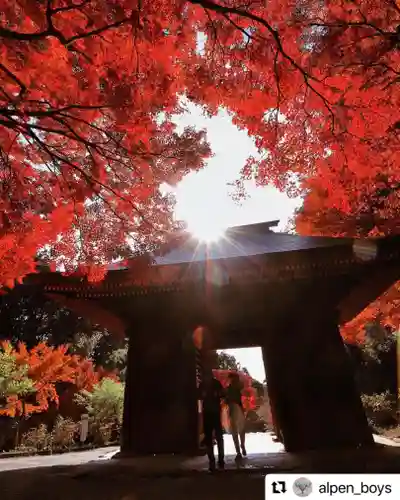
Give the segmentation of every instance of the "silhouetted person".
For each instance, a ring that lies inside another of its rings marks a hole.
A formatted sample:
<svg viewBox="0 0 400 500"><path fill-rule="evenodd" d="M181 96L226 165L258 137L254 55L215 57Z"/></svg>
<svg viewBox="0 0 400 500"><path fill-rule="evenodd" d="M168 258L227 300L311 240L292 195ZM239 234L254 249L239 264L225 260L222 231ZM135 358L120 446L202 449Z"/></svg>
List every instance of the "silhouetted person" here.
<svg viewBox="0 0 400 500"><path fill-rule="evenodd" d="M226 401L229 408L230 426L236 452L236 459L238 460L247 455L245 444L245 415L242 400L242 392L243 386L237 373L232 373L229 375L230 383L226 391ZM240 440L240 447L239 444L239 438Z"/></svg>
<svg viewBox="0 0 400 500"><path fill-rule="evenodd" d="M213 434L215 435L218 451L218 464L219 468L224 468L224 451L223 432L221 420L221 401L224 396L224 391L222 385L217 379L213 377L212 373L206 373L203 378L203 382L199 386L200 397L203 402L203 420L204 442L206 446L210 471L215 471L215 458L213 448Z"/></svg>

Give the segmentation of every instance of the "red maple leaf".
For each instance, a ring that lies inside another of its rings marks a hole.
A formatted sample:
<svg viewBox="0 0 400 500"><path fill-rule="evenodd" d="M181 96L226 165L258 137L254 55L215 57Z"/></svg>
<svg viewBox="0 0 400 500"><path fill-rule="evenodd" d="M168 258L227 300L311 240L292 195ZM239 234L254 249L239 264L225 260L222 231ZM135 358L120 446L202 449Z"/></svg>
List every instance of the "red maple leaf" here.
<svg viewBox="0 0 400 500"><path fill-rule="evenodd" d="M174 127L173 115L183 113L183 97L201 106L211 116L226 107L234 123L253 137L260 154L246 163L242 178L253 178L260 184L272 183L292 194L305 190L309 179L320 179L328 194L326 206L349 214L354 204L383 183L397 192L400 117L399 112L399 43L400 7L394 0L317 0L309 1L277 0L252 2L207 0L115 0L111 3L100 0L39 2L3 0L0 22L0 257L0 285L8 286L34 269L37 252L70 272L78 267L93 280L101 279L108 262L156 247L175 226L172 219L173 200L159 189L165 183L175 183L190 170L201 168L210 151L203 132L188 128L182 133ZM382 202L392 212L392 198Z"/></svg>

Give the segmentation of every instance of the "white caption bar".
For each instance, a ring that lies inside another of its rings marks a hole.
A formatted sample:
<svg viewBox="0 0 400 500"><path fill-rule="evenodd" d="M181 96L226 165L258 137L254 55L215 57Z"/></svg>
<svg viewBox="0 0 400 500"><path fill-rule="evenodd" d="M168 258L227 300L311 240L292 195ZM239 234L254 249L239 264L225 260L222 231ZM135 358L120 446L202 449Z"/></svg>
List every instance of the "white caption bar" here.
<svg viewBox="0 0 400 500"><path fill-rule="evenodd" d="M379 498L382 500L400 500L400 474L268 474L265 479L265 498L268 500L297 500L308 497L310 500L317 499L324 499L328 500L334 497L338 500L346 500L361 496L360 500L375 500Z"/></svg>

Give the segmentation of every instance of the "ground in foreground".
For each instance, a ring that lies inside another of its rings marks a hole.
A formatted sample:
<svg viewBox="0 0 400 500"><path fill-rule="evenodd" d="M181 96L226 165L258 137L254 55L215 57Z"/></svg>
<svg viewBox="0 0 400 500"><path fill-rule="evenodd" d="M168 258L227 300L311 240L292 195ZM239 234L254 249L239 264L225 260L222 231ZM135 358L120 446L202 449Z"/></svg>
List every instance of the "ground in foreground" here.
<svg viewBox="0 0 400 500"><path fill-rule="evenodd" d="M33 499L48 500L74 500L79 497L88 500L165 500L172 498L176 500L225 500L264 499L264 476L269 472L290 472L302 474L311 472L392 473L400 471L400 449L395 447L375 447L367 450L335 451L302 455L294 455L283 453L264 455L253 455L240 467L236 467L233 460L229 458L227 470L212 475L208 474L204 458L185 460L178 457L158 457L143 459L138 458L105 460L81 465L7 471L0 473L0 482L1 500L29 500Z"/></svg>

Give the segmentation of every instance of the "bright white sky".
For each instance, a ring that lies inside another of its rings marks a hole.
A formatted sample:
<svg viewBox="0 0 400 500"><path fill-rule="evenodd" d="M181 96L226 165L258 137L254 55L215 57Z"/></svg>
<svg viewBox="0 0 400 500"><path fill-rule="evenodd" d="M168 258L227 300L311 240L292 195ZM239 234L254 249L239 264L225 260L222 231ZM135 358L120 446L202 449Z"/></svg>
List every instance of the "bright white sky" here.
<svg viewBox="0 0 400 500"><path fill-rule="evenodd" d="M214 155L202 171L190 174L184 178L174 191L177 197L176 217L187 221L190 227L196 231L201 232L211 225L226 227L280 219L279 230L284 230L295 209L299 204L299 199L290 199L284 194L271 187L257 188L253 182L249 182L246 187L250 198L246 200L240 205L235 202L230 195L233 189L226 184L236 180L249 155L257 156L257 151L253 141L245 131L240 131L232 123L227 113L222 110L217 117L209 118L204 116L199 108L191 105L188 113L180 117L177 121L180 126L194 125L198 128L205 128Z"/></svg>
<svg viewBox="0 0 400 500"><path fill-rule="evenodd" d="M266 377L265 372L262 356L262 352L260 347L251 347L253 348L230 349L222 351L235 357L237 361L241 364L242 368L246 368L251 376L255 379L262 383L263 383Z"/></svg>
<svg viewBox="0 0 400 500"><path fill-rule="evenodd" d="M301 202L297 199L290 199L284 194L271 187L257 188L254 183L249 182L246 190L251 197L239 205L230 197L231 189L227 184L236 180L249 155L258 156L253 140L243 131L238 130L232 123L227 112L221 111L217 117L209 118L204 116L199 108L189 105L188 113L178 118L177 122L181 127L190 125L200 128L206 128L208 138L214 155L202 171L190 174L181 181L174 191L177 197L176 218L187 222L191 230L201 236L216 232L228 227L280 219L278 230L284 231L295 209ZM261 382L265 379L264 367L260 348L234 349L226 351L234 356L249 372L253 377Z"/></svg>

